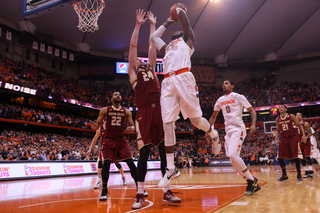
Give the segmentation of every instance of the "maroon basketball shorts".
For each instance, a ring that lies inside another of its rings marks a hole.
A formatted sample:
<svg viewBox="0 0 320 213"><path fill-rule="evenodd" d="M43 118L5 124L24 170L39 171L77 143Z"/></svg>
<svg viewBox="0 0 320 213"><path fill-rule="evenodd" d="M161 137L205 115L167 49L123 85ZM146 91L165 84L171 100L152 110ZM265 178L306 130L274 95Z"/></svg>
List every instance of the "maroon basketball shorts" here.
<svg viewBox="0 0 320 213"><path fill-rule="evenodd" d="M278 158L284 158L288 159L292 158L298 158L299 142L300 140L299 135L293 135L295 136L287 137L281 137L278 153Z"/></svg>
<svg viewBox="0 0 320 213"><path fill-rule="evenodd" d="M121 137L123 138L114 139L110 138L103 138L102 144L101 153L100 159L103 161L109 159L114 163L118 161L122 161L123 160L132 158L131 150L129 146L128 142L125 136Z"/></svg>
<svg viewBox="0 0 320 213"><path fill-rule="evenodd" d="M310 157L311 155L311 143L309 138L306 143L304 143L300 142L300 149L303 156L303 159L307 158L305 157Z"/></svg>
<svg viewBox="0 0 320 213"><path fill-rule="evenodd" d="M150 106L146 107L140 107L136 115L136 122L137 140L139 149L140 149L144 146L150 144L157 147L164 139L164 135L163 124L162 120L160 103L156 103L154 104L150 104Z"/></svg>

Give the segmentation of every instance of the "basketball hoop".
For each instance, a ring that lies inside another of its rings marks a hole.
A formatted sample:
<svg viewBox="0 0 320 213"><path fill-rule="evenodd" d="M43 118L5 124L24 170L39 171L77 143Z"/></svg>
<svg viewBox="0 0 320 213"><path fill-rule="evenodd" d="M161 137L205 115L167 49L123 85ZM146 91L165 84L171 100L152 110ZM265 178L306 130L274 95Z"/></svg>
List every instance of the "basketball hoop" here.
<svg viewBox="0 0 320 213"><path fill-rule="evenodd" d="M99 29L98 23L97 22L99 17L103 11L105 4L104 0L80 0L82 1L73 4L71 5L75 8L74 9L78 15L79 19L79 23L77 27L83 32L92 32L92 33Z"/></svg>

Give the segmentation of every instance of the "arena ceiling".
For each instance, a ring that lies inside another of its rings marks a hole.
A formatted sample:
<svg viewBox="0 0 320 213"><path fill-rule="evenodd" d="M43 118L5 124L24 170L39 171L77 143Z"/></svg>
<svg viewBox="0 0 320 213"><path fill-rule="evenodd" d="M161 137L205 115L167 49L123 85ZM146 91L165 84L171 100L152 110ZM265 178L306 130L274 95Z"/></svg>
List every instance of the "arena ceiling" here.
<svg viewBox="0 0 320 213"><path fill-rule="evenodd" d="M224 58L229 60L250 59L263 61L271 53L271 61L275 57L304 57L317 56L320 51L320 0L314 0L194 0L184 0L183 3L187 6L190 23L196 35L194 59L216 59L220 63L224 63ZM93 33L83 33L77 28L78 18L70 2L65 6L39 16L26 19L22 14L22 1L0 0L0 17L17 24L27 20L34 25L37 33L50 36L57 40L65 42L74 46L83 42L89 45L92 53L105 53L110 56L123 57L127 55L129 48L129 42L135 23L135 10L139 8L152 11L157 18L157 28L169 17L169 10L175 1L163 0L105 0L106 6L98 21L100 29ZM140 32L138 51L140 56L146 56L148 46L149 26L148 21L142 28ZM163 40L168 42L174 31L182 29L179 22L170 26L163 36Z"/></svg>

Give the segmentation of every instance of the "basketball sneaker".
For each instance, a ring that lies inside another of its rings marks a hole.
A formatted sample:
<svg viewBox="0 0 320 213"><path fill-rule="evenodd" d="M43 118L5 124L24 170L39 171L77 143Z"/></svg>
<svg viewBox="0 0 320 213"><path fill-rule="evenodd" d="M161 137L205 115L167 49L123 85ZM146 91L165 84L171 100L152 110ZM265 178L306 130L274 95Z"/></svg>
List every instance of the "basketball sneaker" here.
<svg viewBox="0 0 320 213"><path fill-rule="evenodd" d="M102 188L102 184L99 180L99 183L98 181L94 187L94 189L97 189Z"/></svg>
<svg viewBox="0 0 320 213"><path fill-rule="evenodd" d="M108 192L107 188L104 189L103 188L99 199L101 201L106 201L107 200L107 196Z"/></svg>
<svg viewBox="0 0 320 213"><path fill-rule="evenodd" d="M309 177L313 178L313 174L314 174L313 170L309 170L308 177Z"/></svg>
<svg viewBox="0 0 320 213"><path fill-rule="evenodd" d="M171 190L168 190L168 191L164 193L162 201L164 202L177 203L181 203L181 199L173 195L173 194Z"/></svg>
<svg viewBox="0 0 320 213"><path fill-rule="evenodd" d="M148 196L148 192L144 190L144 194L143 192L144 197L147 197Z"/></svg>
<svg viewBox="0 0 320 213"><path fill-rule="evenodd" d="M277 180L277 181L281 181L288 180L288 176L287 175L283 175L278 179Z"/></svg>
<svg viewBox="0 0 320 213"><path fill-rule="evenodd" d="M307 171L309 170L305 171L305 173L303 177L304 178L308 178L309 176L309 171Z"/></svg>
<svg viewBox="0 0 320 213"><path fill-rule="evenodd" d="M158 185L158 187L163 187L169 184L171 180L172 180L180 176L180 173L176 167L174 169L170 169L166 168L166 172L164 176L161 180Z"/></svg>
<svg viewBox="0 0 320 213"><path fill-rule="evenodd" d="M261 188L258 184L256 188L254 191L254 193L260 190L261 190Z"/></svg>
<svg viewBox="0 0 320 213"><path fill-rule="evenodd" d="M302 182L303 181L302 178L301 174L298 174L297 176L297 180L295 181L299 182Z"/></svg>
<svg viewBox="0 0 320 213"><path fill-rule="evenodd" d="M123 176L122 178L123 182L123 186L126 186L127 185L126 180L127 179Z"/></svg>
<svg viewBox="0 0 320 213"><path fill-rule="evenodd" d="M261 189L259 186L257 183L258 181L258 179L254 177L254 180L247 180L247 187L245 193L245 195L251 195L256 191L260 190ZM260 188L260 189L256 190L258 188Z"/></svg>
<svg viewBox="0 0 320 213"><path fill-rule="evenodd" d="M135 201L133 205L132 203L132 209L138 209L142 208L142 205L145 201L144 194L139 194L139 192L136 196L136 200Z"/></svg>

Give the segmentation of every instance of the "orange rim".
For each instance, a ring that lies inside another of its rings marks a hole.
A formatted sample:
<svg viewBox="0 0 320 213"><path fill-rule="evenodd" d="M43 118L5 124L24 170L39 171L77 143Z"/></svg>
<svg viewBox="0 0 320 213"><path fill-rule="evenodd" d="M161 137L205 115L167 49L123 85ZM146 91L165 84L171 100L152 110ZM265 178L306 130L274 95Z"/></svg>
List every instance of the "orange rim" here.
<svg viewBox="0 0 320 213"><path fill-rule="evenodd" d="M104 8L105 6L105 2L102 0L98 0L103 3L103 7L101 9L95 10L85 10L79 7L78 4L82 3L81 2L81 1L78 2L71 5L76 9L79 10L86 12L98 12Z"/></svg>

